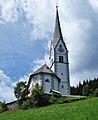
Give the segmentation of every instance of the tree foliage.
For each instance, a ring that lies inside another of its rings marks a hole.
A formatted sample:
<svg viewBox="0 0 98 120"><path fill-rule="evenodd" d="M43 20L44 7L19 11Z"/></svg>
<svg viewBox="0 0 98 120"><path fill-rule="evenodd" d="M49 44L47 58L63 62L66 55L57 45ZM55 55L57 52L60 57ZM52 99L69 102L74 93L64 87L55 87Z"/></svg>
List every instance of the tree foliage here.
<svg viewBox="0 0 98 120"><path fill-rule="evenodd" d="M77 87L72 86L71 89L71 94L74 95L83 95L83 93L82 92L85 85L89 85L89 86L92 90L93 91L97 90L95 89L98 88L98 78L94 78L94 80L84 80L82 84L80 81L78 85L77 86Z"/></svg>
<svg viewBox="0 0 98 120"><path fill-rule="evenodd" d="M28 96L29 92L28 89L28 85L26 85L26 82L18 82L14 88L14 92L15 96L18 100L20 99L24 99Z"/></svg>
<svg viewBox="0 0 98 120"><path fill-rule="evenodd" d="M36 107L37 106L43 106L44 103L42 102L45 100L44 91L42 87L37 86L32 90L32 94L31 97Z"/></svg>
<svg viewBox="0 0 98 120"><path fill-rule="evenodd" d="M6 106L5 102L0 102L0 113L6 111Z"/></svg>
<svg viewBox="0 0 98 120"><path fill-rule="evenodd" d="M97 87L94 93L95 96L98 97L98 89Z"/></svg>
<svg viewBox="0 0 98 120"><path fill-rule="evenodd" d="M83 92L82 92L84 96L88 96L93 93L93 92L89 85L85 85L83 88Z"/></svg>

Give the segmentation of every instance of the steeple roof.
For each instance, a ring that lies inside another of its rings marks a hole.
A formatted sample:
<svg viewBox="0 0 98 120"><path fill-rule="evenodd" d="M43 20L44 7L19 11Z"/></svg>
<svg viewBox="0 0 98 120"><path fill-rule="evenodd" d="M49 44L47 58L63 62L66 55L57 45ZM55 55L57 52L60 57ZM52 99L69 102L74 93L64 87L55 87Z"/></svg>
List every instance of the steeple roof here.
<svg viewBox="0 0 98 120"><path fill-rule="evenodd" d="M58 42L60 38L63 39L62 34L60 23L58 10L58 6L56 6L56 17L55 24L54 35L52 43L53 43L54 49L55 47Z"/></svg>

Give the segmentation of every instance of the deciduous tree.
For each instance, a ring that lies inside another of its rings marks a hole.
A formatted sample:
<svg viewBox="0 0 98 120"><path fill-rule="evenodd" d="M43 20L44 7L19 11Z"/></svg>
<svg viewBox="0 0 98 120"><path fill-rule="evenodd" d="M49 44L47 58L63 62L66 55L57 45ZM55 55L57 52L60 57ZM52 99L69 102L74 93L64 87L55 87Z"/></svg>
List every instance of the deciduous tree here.
<svg viewBox="0 0 98 120"><path fill-rule="evenodd" d="M28 84L27 86L26 82L19 82L19 84L18 82L14 88L14 92L15 96L18 100L21 99L25 99L28 95L29 93L28 88Z"/></svg>

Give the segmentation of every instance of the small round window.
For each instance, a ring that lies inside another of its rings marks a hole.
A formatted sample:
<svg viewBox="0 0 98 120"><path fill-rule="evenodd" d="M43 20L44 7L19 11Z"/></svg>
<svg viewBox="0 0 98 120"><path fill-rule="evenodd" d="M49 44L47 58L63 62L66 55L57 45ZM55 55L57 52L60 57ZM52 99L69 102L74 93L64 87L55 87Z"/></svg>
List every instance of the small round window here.
<svg viewBox="0 0 98 120"><path fill-rule="evenodd" d="M62 45L59 45L60 48L62 48Z"/></svg>

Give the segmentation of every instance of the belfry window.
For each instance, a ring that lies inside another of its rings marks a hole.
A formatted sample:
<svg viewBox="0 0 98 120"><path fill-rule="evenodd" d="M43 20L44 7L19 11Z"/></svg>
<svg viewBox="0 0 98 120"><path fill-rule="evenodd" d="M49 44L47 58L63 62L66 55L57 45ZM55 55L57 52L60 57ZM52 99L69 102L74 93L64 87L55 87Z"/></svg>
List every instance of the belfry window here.
<svg viewBox="0 0 98 120"><path fill-rule="evenodd" d="M59 56L59 62L61 62L62 64L63 60L63 56Z"/></svg>

